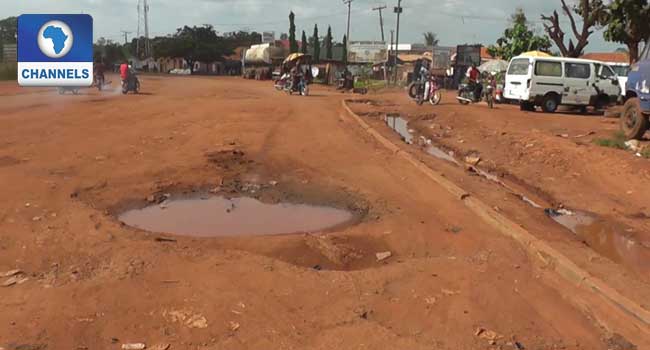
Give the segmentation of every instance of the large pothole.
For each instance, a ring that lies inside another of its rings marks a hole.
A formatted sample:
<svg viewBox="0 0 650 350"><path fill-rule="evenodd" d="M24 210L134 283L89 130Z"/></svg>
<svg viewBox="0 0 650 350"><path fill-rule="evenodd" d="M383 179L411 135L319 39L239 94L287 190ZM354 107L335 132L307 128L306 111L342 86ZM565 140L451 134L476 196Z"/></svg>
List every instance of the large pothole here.
<svg viewBox="0 0 650 350"><path fill-rule="evenodd" d="M354 213L343 209L319 205L289 203L285 202L273 203L265 203L255 198L247 197L205 196L201 197L169 198L161 203L127 211L119 215L118 219L126 225L146 231L196 237L214 237L271 235L322 232L351 224L357 217Z"/></svg>

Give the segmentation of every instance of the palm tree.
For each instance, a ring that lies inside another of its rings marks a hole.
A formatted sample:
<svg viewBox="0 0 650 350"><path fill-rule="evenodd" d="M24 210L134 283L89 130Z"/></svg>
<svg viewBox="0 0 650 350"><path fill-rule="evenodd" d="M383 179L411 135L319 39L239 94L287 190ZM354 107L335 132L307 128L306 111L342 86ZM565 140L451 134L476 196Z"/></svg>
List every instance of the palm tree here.
<svg viewBox="0 0 650 350"><path fill-rule="evenodd" d="M423 33L425 40L425 44L428 46L437 46L439 42L439 40L437 36L438 35L430 31L428 32Z"/></svg>

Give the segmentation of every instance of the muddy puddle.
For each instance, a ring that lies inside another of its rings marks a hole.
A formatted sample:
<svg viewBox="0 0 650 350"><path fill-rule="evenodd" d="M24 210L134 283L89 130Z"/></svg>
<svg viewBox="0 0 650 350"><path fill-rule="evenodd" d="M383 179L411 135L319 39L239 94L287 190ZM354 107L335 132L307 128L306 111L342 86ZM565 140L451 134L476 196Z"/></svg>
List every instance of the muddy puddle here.
<svg viewBox="0 0 650 350"><path fill-rule="evenodd" d="M461 162L455 158L454 152L446 152L440 148L432 144L432 141L422 136L416 138L413 130L409 129L407 120L401 117L397 114L387 114L384 119L385 123L393 130L400 135L402 139L408 144L416 144L422 147L426 153L434 157L461 166ZM537 209L541 209L544 207L531 199L515 190L504 182L500 180L498 176L474 166L469 169L482 177L503 187L515 196L527 204Z"/></svg>
<svg viewBox="0 0 650 350"><path fill-rule="evenodd" d="M139 209L131 210L119 215L118 219L125 224L132 227L151 232L200 237L253 236L319 232L338 227L351 223L356 218L354 214L345 210L330 207L301 204L282 203L272 204L264 203L256 199L247 197L229 198L218 196L203 198L189 198L169 199L163 203Z"/></svg>
<svg viewBox="0 0 650 350"><path fill-rule="evenodd" d="M607 220L591 213L581 211L557 210L546 209L545 212L549 217L575 234L594 250L600 254L614 261L622 264L640 273L647 274L650 270L650 248L647 247L637 242L630 236L634 231L630 228L618 223Z"/></svg>
<svg viewBox="0 0 650 350"><path fill-rule="evenodd" d="M643 245L631 238L632 230L619 223L607 220L590 213L582 211L575 211L547 209L500 179L498 176L475 166L468 166L468 170L498 185L531 207L538 210L543 209L548 217L570 231L597 253L613 261L621 264L639 273L646 274L650 271L650 248ZM431 141L422 136L418 138L414 135L415 132L408 127L408 121L397 114L390 114L385 116L384 121L390 128L400 135L405 142L418 145L429 155L447 161L456 165L462 165L462 161L458 160L453 152L447 152L433 145Z"/></svg>

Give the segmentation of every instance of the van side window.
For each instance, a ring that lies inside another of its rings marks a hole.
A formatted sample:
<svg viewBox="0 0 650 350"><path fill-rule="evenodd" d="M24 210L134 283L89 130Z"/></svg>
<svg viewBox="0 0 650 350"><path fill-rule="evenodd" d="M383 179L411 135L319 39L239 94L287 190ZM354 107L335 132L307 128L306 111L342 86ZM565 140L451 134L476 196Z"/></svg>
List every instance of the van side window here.
<svg viewBox="0 0 650 350"><path fill-rule="evenodd" d="M561 62L537 61L535 67L535 75L539 76L558 77L562 77L562 66Z"/></svg>
<svg viewBox="0 0 650 350"><path fill-rule="evenodd" d="M565 63L566 75L567 78L588 79L591 75L591 68L590 64L574 63L569 63Z"/></svg>

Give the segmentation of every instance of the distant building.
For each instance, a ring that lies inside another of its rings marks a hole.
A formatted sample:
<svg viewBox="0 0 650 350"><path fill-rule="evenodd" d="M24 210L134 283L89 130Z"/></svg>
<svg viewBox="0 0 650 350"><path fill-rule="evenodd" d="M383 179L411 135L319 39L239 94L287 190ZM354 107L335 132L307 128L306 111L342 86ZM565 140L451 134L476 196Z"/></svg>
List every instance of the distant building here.
<svg viewBox="0 0 650 350"><path fill-rule="evenodd" d="M372 63L385 62L388 58L388 48L385 42L377 41L353 41L349 43L348 58L348 62L355 63Z"/></svg>
<svg viewBox="0 0 650 350"><path fill-rule="evenodd" d="M0 48L2 48L2 52L0 52L1 56L0 55L0 60L3 62L16 62L17 60L17 51L16 44L5 44Z"/></svg>
<svg viewBox="0 0 650 350"><path fill-rule="evenodd" d="M603 62L614 63L629 64L630 60L629 58L629 54L624 52L597 52L593 53L587 53L580 58L599 61Z"/></svg>

